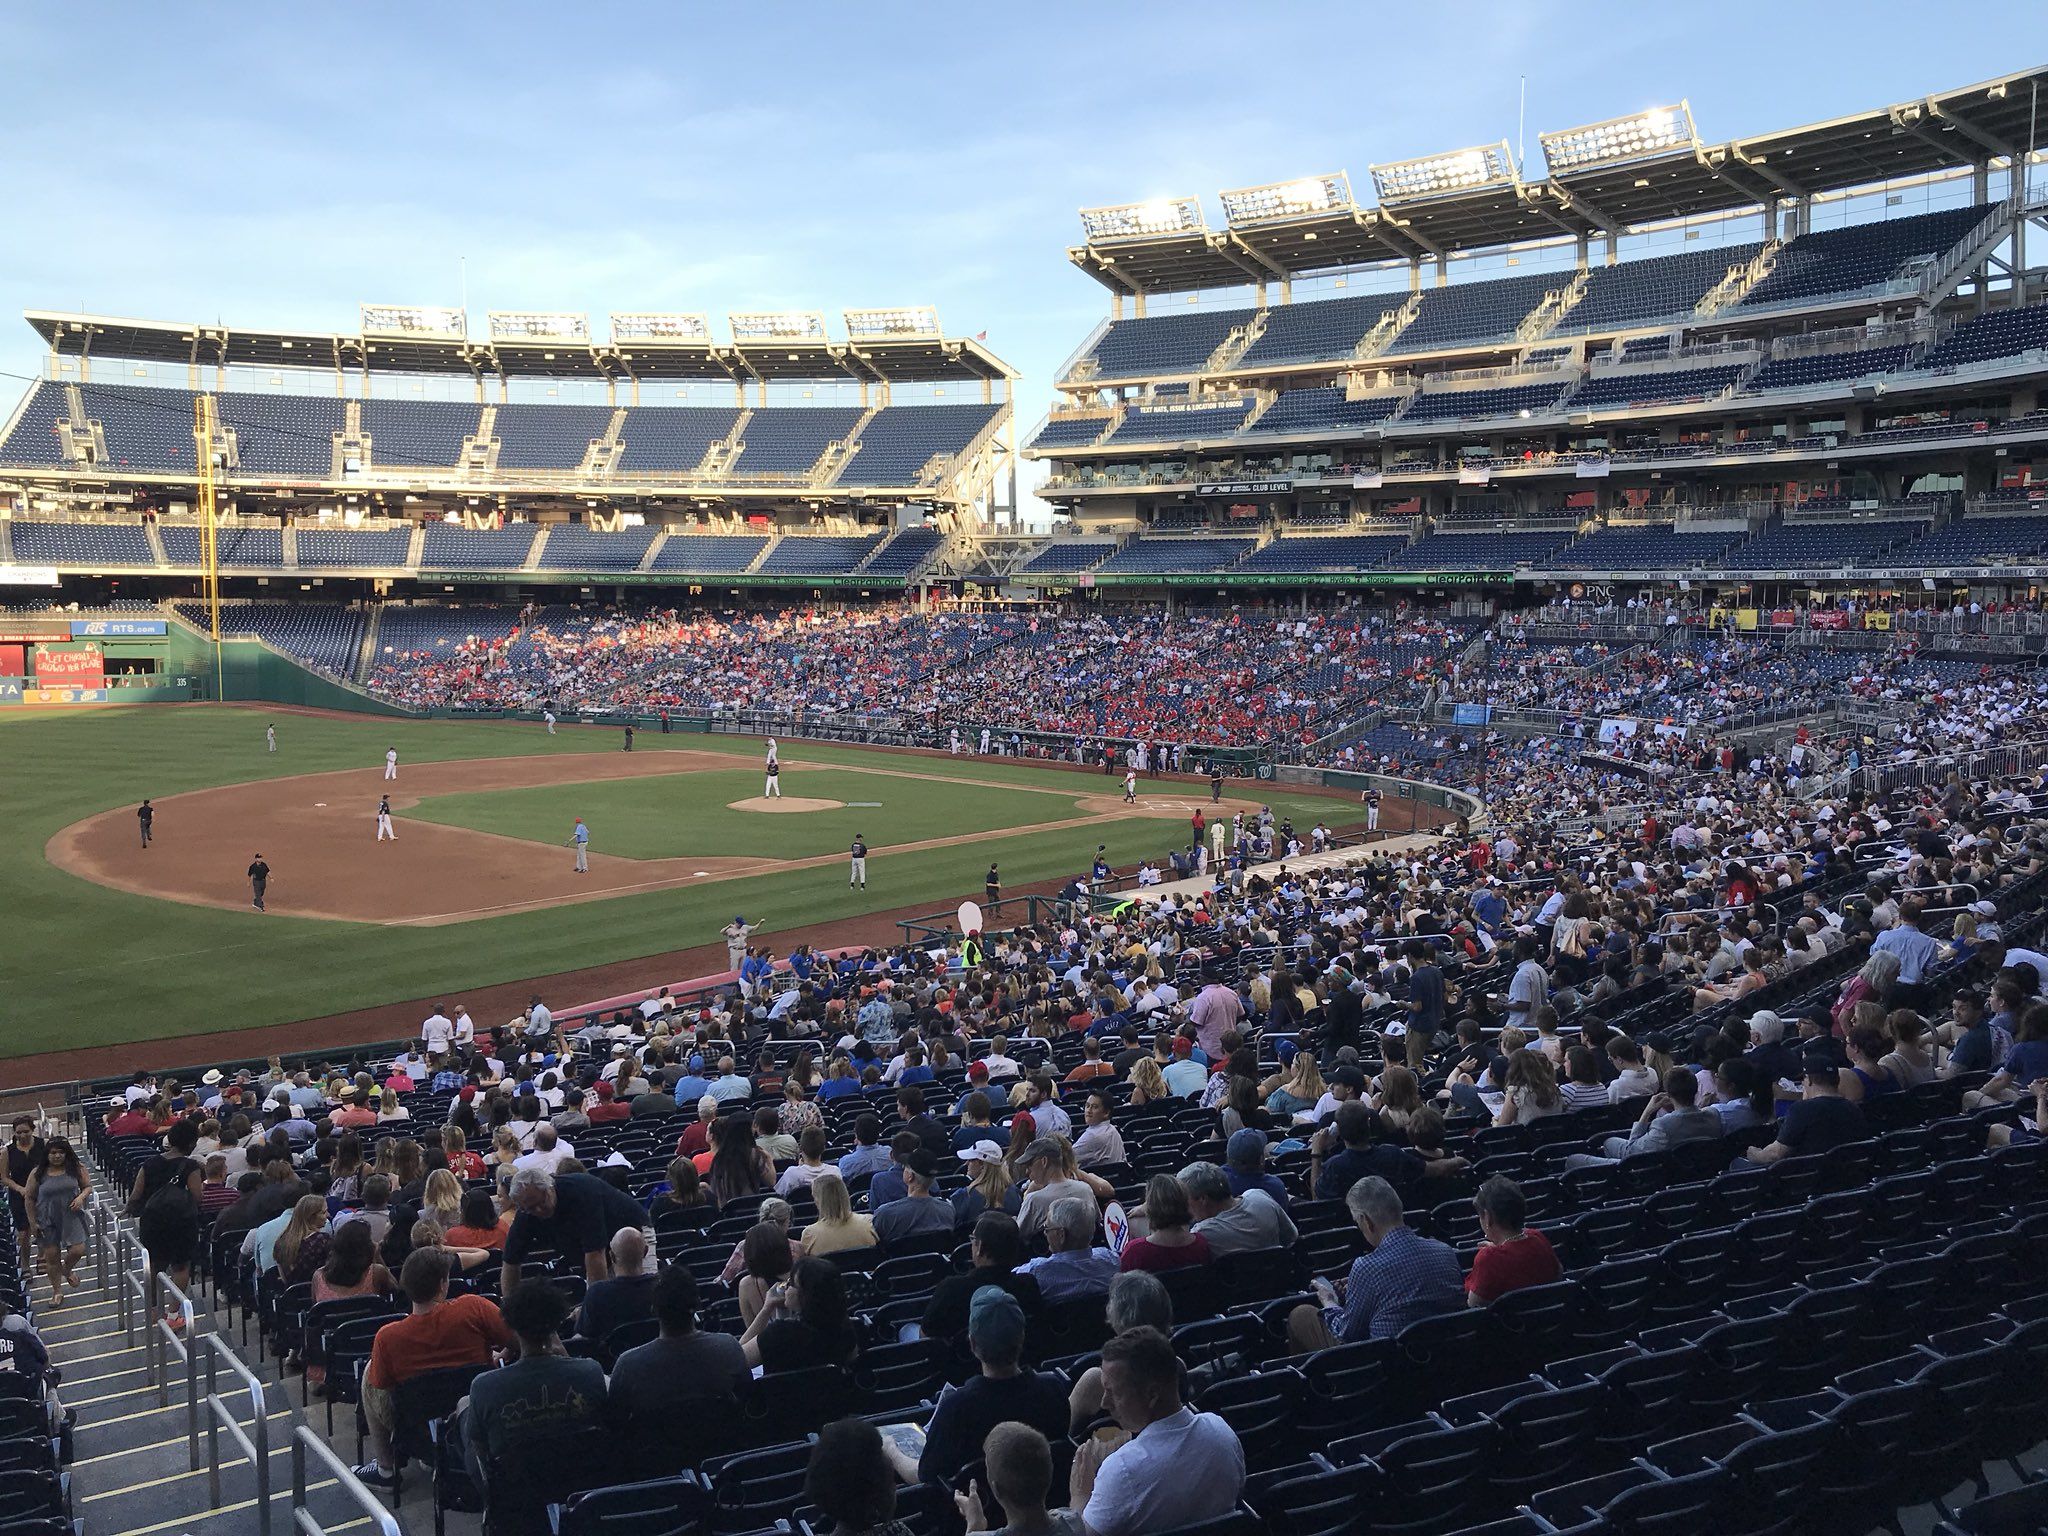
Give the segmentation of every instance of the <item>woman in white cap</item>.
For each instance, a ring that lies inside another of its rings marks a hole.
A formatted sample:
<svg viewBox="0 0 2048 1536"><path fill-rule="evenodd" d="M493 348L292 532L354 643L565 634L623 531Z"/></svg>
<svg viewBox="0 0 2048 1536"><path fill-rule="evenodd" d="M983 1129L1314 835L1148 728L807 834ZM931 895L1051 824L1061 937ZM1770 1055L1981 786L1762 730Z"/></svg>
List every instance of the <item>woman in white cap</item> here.
<svg viewBox="0 0 2048 1536"><path fill-rule="evenodd" d="M1021 1206L1023 1190L1014 1180L1006 1160L1005 1148L992 1138L975 1141L957 1155L968 1178L967 1185L952 1195L956 1230L968 1230L985 1211L1001 1211L1014 1217Z"/></svg>

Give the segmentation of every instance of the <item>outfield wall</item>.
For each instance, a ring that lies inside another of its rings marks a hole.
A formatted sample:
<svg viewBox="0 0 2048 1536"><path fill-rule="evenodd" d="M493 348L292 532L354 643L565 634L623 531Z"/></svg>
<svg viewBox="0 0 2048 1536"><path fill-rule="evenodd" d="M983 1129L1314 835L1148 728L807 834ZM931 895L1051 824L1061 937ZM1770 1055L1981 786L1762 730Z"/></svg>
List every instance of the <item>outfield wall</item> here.
<svg viewBox="0 0 2048 1536"><path fill-rule="evenodd" d="M174 617L168 627L166 665L170 671L198 678L201 697L232 702L260 702L312 707L384 716L409 717L414 713L314 671L253 636L226 638L217 645L200 632Z"/></svg>

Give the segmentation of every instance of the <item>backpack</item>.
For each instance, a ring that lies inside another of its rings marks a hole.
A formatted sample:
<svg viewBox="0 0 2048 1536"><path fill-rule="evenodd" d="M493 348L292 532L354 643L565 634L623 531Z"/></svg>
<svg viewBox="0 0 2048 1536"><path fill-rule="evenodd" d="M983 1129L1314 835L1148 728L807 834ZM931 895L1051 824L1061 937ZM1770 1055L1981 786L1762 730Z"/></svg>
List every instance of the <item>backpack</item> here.
<svg viewBox="0 0 2048 1536"><path fill-rule="evenodd" d="M143 1201L138 1216L139 1233L145 1246L196 1228L199 1223L199 1207L184 1180L190 1165L185 1159L171 1163L171 1171L163 1184Z"/></svg>

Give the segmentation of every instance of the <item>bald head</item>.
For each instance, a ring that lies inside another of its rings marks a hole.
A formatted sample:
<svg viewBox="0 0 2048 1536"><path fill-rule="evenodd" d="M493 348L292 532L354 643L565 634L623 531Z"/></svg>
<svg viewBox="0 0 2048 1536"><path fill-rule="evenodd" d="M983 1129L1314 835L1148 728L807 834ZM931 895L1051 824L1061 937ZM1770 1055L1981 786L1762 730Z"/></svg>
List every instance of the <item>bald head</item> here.
<svg viewBox="0 0 2048 1536"><path fill-rule="evenodd" d="M649 1246L641 1229L634 1227L622 1227L614 1235L609 1245L612 1274L616 1277L634 1277L648 1272Z"/></svg>

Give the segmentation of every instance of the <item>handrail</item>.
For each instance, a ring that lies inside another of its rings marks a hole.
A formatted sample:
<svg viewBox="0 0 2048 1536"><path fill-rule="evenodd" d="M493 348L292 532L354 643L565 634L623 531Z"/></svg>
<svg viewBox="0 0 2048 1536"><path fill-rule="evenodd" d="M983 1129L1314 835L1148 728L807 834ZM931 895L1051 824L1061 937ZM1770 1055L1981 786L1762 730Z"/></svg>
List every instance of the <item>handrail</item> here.
<svg viewBox="0 0 2048 1536"><path fill-rule="evenodd" d="M207 1455L210 1506L221 1507L219 1436L224 1427L255 1469L259 1536L271 1536L271 1478L267 1396L264 1381L237 1357L220 1334L207 1334L203 1340L206 1365ZM218 1392L218 1365L222 1359L248 1388L252 1409L251 1429L245 1433ZM197 1471L197 1358L193 1356L188 1378L193 1427L192 1468Z"/></svg>
<svg viewBox="0 0 2048 1536"><path fill-rule="evenodd" d="M171 1355L175 1351L177 1359L188 1366L188 1393L191 1388L192 1353L186 1341L192 1337L196 1326L196 1311L190 1298L163 1274L152 1271L149 1276L147 1314L151 1331L146 1341L154 1353L152 1378L156 1386L159 1407L169 1407L169 1375ZM183 1327L181 1336L159 1312L159 1299L166 1291L176 1300ZM196 1436L196 1415L196 1410L190 1414L188 1437Z"/></svg>
<svg viewBox="0 0 2048 1536"><path fill-rule="evenodd" d="M292 1443L293 1477L293 1517L295 1526L306 1536L327 1536L327 1530L312 1515L307 1506L307 1454L309 1450L316 1455L339 1487L379 1528L380 1536L405 1536L398 1522L386 1507L308 1426L296 1427Z"/></svg>

